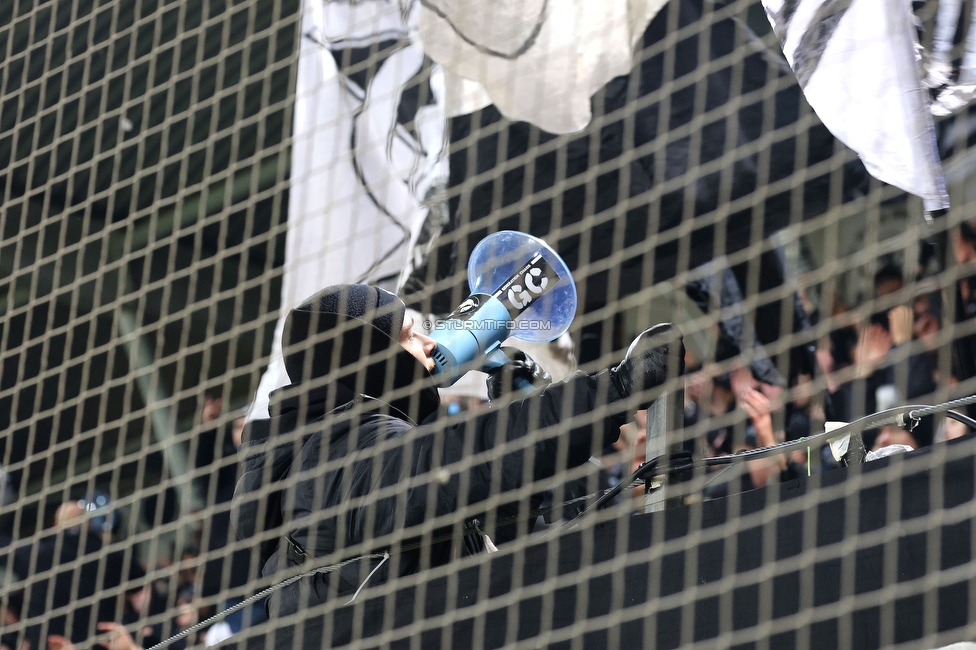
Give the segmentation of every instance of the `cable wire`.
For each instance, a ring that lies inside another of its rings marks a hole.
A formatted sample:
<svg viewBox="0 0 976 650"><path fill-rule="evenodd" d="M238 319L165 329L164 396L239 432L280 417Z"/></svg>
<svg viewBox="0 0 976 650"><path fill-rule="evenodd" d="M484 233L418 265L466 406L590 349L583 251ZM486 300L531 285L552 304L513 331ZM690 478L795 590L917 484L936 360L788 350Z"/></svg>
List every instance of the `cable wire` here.
<svg viewBox="0 0 976 650"><path fill-rule="evenodd" d="M269 596L279 590L304 578L319 574L330 573L352 563L367 559L381 559L384 563L389 557L389 552L381 554L373 554L354 557L339 563L317 568L291 577L279 583L274 584L251 596L241 602L206 619L153 646L147 650L158 650L193 633L206 628L234 613L243 609ZM363 584L365 585L375 572L375 568L367 577ZM360 593L358 589L353 599Z"/></svg>
<svg viewBox="0 0 976 650"><path fill-rule="evenodd" d="M952 419L962 423L969 427L973 432L976 432L976 420L962 414L952 411L947 411L946 416Z"/></svg>
<svg viewBox="0 0 976 650"><path fill-rule="evenodd" d="M908 415L914 419L945 412L968 405L976 404L976 395L973 395L957 399L937 405L918 407Z"/></svg>

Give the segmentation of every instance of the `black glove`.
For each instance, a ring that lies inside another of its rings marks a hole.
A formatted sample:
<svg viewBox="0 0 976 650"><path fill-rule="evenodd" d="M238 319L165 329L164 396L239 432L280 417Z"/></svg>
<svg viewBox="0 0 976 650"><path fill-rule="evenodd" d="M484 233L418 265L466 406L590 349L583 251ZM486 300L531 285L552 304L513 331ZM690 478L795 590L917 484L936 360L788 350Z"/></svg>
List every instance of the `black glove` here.
<svg viewBox="0 0 976 650"><path fill-rule="evenodd" d="M632 342L623 360L615 367L610 370L611 381L622 399L661 385L667 380L669 357L677 360L678 366L675 376L682 374L684 370L684 348L681 335L674 323L661 323L644 331Z"/></svg>
<svg viewBox="0 0 976 650"><path fill-rule="evenodd" d="M551 376L527 354L517 348L503 347L501 349L511 361L490 371L487 381L489 399L495 400L507 394L519 391L516 380L521 379L529 382L535 387L545 386L552 382Z"/></svg>

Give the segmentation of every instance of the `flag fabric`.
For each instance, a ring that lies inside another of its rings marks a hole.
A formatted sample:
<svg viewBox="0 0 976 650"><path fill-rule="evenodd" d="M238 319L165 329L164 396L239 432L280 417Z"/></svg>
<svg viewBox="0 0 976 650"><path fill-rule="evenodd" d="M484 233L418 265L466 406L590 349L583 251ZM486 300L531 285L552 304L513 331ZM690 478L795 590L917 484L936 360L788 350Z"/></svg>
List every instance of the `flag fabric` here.
<svg viewBox="0 0 976 650"><path fill-rule="evenodd" d="M831 133L858 154L869 172L878 179L921 197L927 211L947 209L949 204L936 144L936 137L926 90L922 86L915 56L915 30L910 3L900 0L763 0L767 15L808 102Z"/></svg>
<svg viewBox="0 0 976 650"><path fill-rule="evenodd" d="M962 0L939 0L931 53L927 65L927 74L924 83L928 88L942 88L932 105L932 114L938 117L950 115L970 103L976 96L976 13L970 11L970 21L966 28L963 54L957 77L953 81L953 49L962 9Z"/></svg>
<svg viewBox="0 0 976 650"><path fill-rule="evenodd" d="M289 382L281 357L281 336L286 313L320 289L336 283L366 282L394 289L428 213L429 196L443 194L447 172L441 73L414 40L416 12L384 0L333 2L304 0L294 116L291 175L280 317L274 336L271 359L247 418L267 417L269 392Z"/></svg>
<svg viewBox="0 0 976 650"><path fill-rule="evenodd" d="M939 0L938 4L931 49L927 63L927 75L923 82L928 88L938 88L950 84L953 66L952 51L962 9L962 0Z"/></svg>
<svg viewBox="0 0 976 650"><path fill-rule="evenodd" d="M444 67L446 100L449 116L466 114L492 104L509 119L527 121L551 133L570 133L582 130L591 120L590 97L613 78L631 72L633 53L651 19L665 6L667 0L573 0L565 3L546 0L420 0L419 34L428 55Z"/></svg>

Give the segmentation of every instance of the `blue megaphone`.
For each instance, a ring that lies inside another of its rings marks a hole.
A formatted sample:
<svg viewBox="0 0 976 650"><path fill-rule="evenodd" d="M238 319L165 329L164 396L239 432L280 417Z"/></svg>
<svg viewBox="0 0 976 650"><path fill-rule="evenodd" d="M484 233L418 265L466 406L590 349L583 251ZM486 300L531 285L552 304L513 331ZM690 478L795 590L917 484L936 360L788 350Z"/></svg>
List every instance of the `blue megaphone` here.
<svg viewBox="0 0 976 650"><path fill-rule="evenodd" d="M438 344L432 356L435 362L434 374L440 376L444 385L452 385L467 371L476 368L489 369L500 366L508 360L498 348L509 337L532 342L552 341L568 330L577 309L577 295L574 281L566 264L550 246L538 238L516 231L501 231L485 238L476 246L469 259L468 268L470 294L447 319L440 321L430 335Z"/></svg>

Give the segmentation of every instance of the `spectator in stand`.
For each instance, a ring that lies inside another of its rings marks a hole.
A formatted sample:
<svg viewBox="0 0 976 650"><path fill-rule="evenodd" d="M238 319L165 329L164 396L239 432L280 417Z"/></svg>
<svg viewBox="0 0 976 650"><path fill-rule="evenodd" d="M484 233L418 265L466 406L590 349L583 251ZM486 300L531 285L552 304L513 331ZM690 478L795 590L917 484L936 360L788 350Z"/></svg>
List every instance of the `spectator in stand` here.
<svg viewBox="0 0 976 650"><path fill-rule="evenodd" d="M858 342L858 332L856 327L850 325L832 330L829 339L829 350L833 369L837 370L851 366L854 361L854 352ZM834 319L848 312L851 308L839 296L835 296L831 314Z"/></svg>
<svg viewBox="0 0 976 650"><path fill-rule="evenodd" d="M767 447L783 442L787 438L784 430L774 428L773 410L780 406L783 388L756 380L746 368L738 368L731 373L731 386L735 399L735 405L748 415L744 445L736 445L734 451ZM796 461L784 454L777 455L748 462L748 473L742 476L742 490L762 487L775 480L784 481L793 479L806 473L806 457Z"/></svg>
<svg viewBox="0 0 976 650"><path fill-rule="evenodd" d="M898 266L888 263L876 272L874 279L874 297L877 298L893 294L904 288L904 277L902 271Z"/></svg>
<svg viewBox="0 0 976 650"><path fill-rule="evenodd" d="M194 587L192 585L181 588L178 593L176 603L178 612L176 616L174 634L184 631L195 625L201 620L198 608L194 602ZM189 645L196 645L199 639L191 635L182 639L169 646L174 650L181 650Z"/></svg>
<svg viewBox="0 0 976 650"><path fill-rule="evenodd" d="M824 396L824 418L830 421L846 421L850 419L851 408L850 399L850 391L845 389L839 382L835 373L841 372L853 365L854 354L858 341L858 332L856 327L848 325L834 329L830 332L829 336L815 353L818 365L826 381L826 390ZM849 311L849 307L839 296L835 295L830 316L836 318Z"/></svg>
<svg viewBox="0 0 976 650"><path fill-rule="evenodd" d="M190 543L185 546L182 552L181 557L180 568L177 575L178 586L178 590L182 590L187 587L193 588L196 583L198 571L198 558L200 554L199 548L195 543Z"/></svg>
<svg viewBox="0 0 976 650"><path fill-rule="evenodd" d="M215 471L201 473L193 483L202 502L206 504L224 503L232 499L237 477L236 457L237 451L233 433L236 419L228 422L220 421L224 402L217 392L208 392L204 396L204 401L201 411L201 428L194 437L195 451L194 455L195 467L200 470L216 465Z"/></svg>
<svg viewBox="0 0 976 650"><path fill-rule="evenodd" d="M14 566L18 575L27 577L24 589L26 619L33 619L24 636L32 649L42 648L42 632L45 624L49 635L77 643L89 640L91 626L97 621L113 620L117 610L117 599L115 595L105 597L94 605L88 604L72 606L78 600L89 598L100 591L114 590L124 582L124 577L138 579L145 574L134 557L121 550L111 552L102 558L104 531L98 524L104 513L86 510L86 506L92 499L69 501L60 505L55 516L54 529L33 546L21 546L14 552ZM53 570L55 575L36 581L30 577ZM68 610L54 617L47 616L47 612L56 609ZM77 562L89 555L88 561Z"/></svg>
<svg viewBox="0 0 976 650"><path fill-rule="evenodd" d="M857 345L854 350L855 380L837 389L846 396L836 402L852 405L849 411L835 414L837 418L846 421L892 407L932 393L936 387L931 356L923 351L910 355L907 360L898 358L892 354L894 350L911 342L915 334L913 307L898 305L886 311L874 314L868 323L861 328ZM931 444L933 437L933 420L925 417L911 434L892 431L865 431L863 435L865 446L871 450L898 441L916 448ZM887 265L875 275L875 298L880 298L901 290L903 286L902 276L897 267ZM931 322L924 326L930 328Z"/></svg>
<svg viewBox="0 0 976 650"><path fill-rule="evenodd" d="M686 383L686 391L698 405L697 410L707 416L716 418L731 414L740 408L747 416L743 438L741 432L736 436L737 425L722 424L706 434L708 456L716 456L775 445L787 439L787 432L774 426L773 412L782 399L782 389L778 386L760 381L744 366L726 375L720 375L710 382L700 377L690 377ZM747 469L740 478L731 482L712 482L706 486L704 496L708 498L724 497L732 491L743 491L762 487L775 480L786 481L807 473L805 454L790 457L781 454L748 462ZM799 423L799 414L809 414L809 393L801 390L793 412L797 417L790 423L799 431L809 429L809 419Z"/></svg>
<svg viewBox="0 0 976 650"><path fill-rule="evenodd" d="M129 581L135 585L126 591L122 614L120 622L122 626L132 626L149 616L154 616L164 613L167 608L167 598L160 599L154 598L154 591L151 584L145 581L145 573L138 564L134 564L130 570ZM144 647L154 646L162 640L163 625L161 622L153 625L146 625L141 628L139 636ZM100 623L108 623L113 622L114 618L100 618Z"/></svg>
<svg viewBox="0 0 976 650"><path fill-rule="evenodd" d="M694 413L696 421L705 418L715 418L723 416L733 411L735 407L735 397L732 391L730 377L726 374L709 379L705 370L690 375L686 381L686 394L695 405L694 408L686 408L686 414L690 411ZM708 432L705 440L706 456L716 456L732 453L733 445L733 427L724 424Z"/></svg>
<svg viewBox="0 0 976 650"><path fill-rule="evenodd" d="M957 264L965 268L963 276L956 284L956 306L954 321L957 326L966 323L967 330L973 324L969 321L976 319L976 219L960 224L951 234L953 256ZM960 336L954 336L952 348L952 374L954 382L964 382L976 377L976 333L970 333ZM970 405L965 412L971 417L976 417L976 405Z"/></svg>
<svg viewBox="0 0 976 650"><path fill-rule="evenodd" d="M937 291L932 293L919 296L913 301L913 338L921 342L924 348L930 353L936 352L938 344L936 338L941 329L942 317L942 294Z"/></svg>
<svg viewBox="0 0 976 650"><path fill-rule="evenodd" d="M613 448L617 453L613 457L621 462L608 469L611 485L616 485L625 480L646 460L646 429L647 425L646 416L647 410L640 410L636 412L634 420L621 426L619 439L613 444ZM632 494L633 498L638 499L637 507L643 506L644 486L633 487ZM625 499L629 496L624 494L620 499Z"/></svg>
<svg viewBox="0 0 976 650"><path fill-rule="evenodd" d="M815 391L812 376L804 372L799 372L791 379L792 399L790 403L786 405L785 430L785 440L794 441L823 431L826 418L824 405L830 401L830 394L825 395L823 402L814 400ZM834 466L828 448L820 449L820 471ZM807 451L795 451L789 459L804 469L808 462Z"/></svg>
<svg viewBox="0 0 976 650"><path fill-rule="evenodd" d="M205 550L209 558L200 568L199 594L203 597L214 596L224 589L242 586L246 583L250 558L249 553L245 548L232 553L221 552L229 542L230 520L229 504L233 497L238 475L237 448L240 442L244 424L243 412L232 420L222 417L224 403L221 395L215 391L206 391L201 411L201 427L196 436L195 467L202 473L193 481L205 509L217 506L202 519L202 528L196 555ZM235 632L243 625L243 616L234 619Z"/></svg>
<svg viewBox="0 0 976 650"><path fill-rule="evenodd" d="M810 374L801 372L791 379L792 400L786 407L786 417L785 440L795 440L805 437L822 430L822 425L825 419L823 406L813 401L813 382Z"/></svg>
<svg viewBox="0 0 976 650"><path fill-rule="evenodd" d="M945 418L942 424L936 434L936 442L942 442L973 434L969 427L962 423L950 418Z"/></svg>
<svg viewBox="0 0 976 650"><path fill-rule="evenodd" d="M108 622L102 622L96 627L101 634L98 639L99 645L107 650L143 650L143 646L139 645L122 624ZM65 637L51 634L48 638L48 650L76 650L75 644Z"/></svg>
<svg viewBox="0 0 976 650"><path fill-rule="evenodd" d="M23 609L23 593L20 589L14 591L5 593L3 604L0 604L0 632L6 627L20 622ZM0 635L0 650L19 650L24 647L24 641L18 649L18 634L7 632ZM6 584L2 585L6 588Z"/></svg>
<svg viewBox="0 0 976 650"><path fill-rule="evenodd" d="M884 425L877 433L871 449L875 451L891 445L904 445L916 450L919 446L917 441L913 433L906 429L895 425Z"/></svg>
<svg viewBox="0 0 976 650"><path fill-rule="evenodd" d="M746 444L741 449L754 449L772 446L783 441L785 437L782 431L774 431L772 416L772 404L768 396L759 388L751 388L737 399L737 404L749 415L749 423L747 430ZM789 469L789 460L786 455L781 454L748 462L748 475L744 477L743 489L752 489L762 487Z"/></svg>

